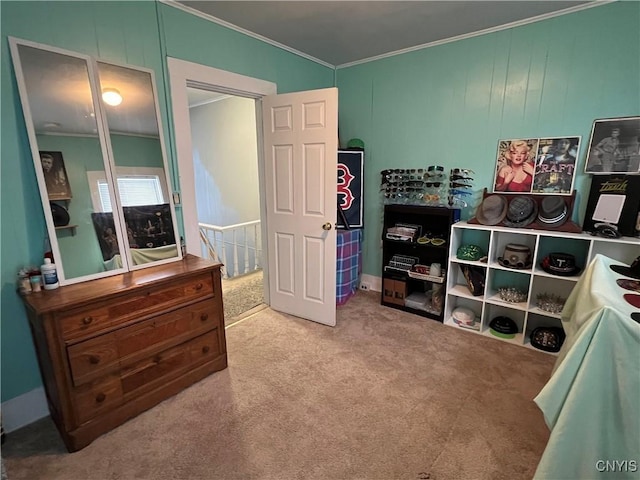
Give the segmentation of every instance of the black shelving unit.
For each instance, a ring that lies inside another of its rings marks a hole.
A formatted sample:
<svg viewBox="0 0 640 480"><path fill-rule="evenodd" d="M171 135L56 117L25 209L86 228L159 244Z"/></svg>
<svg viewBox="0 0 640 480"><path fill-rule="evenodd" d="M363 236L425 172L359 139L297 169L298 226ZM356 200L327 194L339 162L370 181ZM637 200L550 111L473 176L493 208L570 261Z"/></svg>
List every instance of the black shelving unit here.
<svg viewBox="0 0 640 480"><path fill-rule="evenodd" d="M389 205L384 206L384 217L382 235L383 252L382 275L383 285L381 297L381 305L406 311L442 322L444 311L444 301L435 303L436 309L430 299L434 290L442 289L442 299L445 295L446 275L451 229L451 225L460 220L460 210L443 207L408 205ZM442 275L434 277L428 269L433 263L439 263L442 268Z"/></svg>

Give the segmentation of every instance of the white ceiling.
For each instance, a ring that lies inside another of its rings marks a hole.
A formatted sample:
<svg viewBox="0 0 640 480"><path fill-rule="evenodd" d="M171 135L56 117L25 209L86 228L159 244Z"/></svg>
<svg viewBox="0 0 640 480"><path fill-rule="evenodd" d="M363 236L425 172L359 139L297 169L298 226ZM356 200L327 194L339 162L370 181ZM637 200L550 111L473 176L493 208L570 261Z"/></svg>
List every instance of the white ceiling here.
<svg viewBox="0 0 640 480"><path fill-rule="evenodd" d="M167 1L165 2L222 23L226 23L264 38L332 66L339 66L454 38L509 26L538 17L545 18L555 14L566 13L609 1L480 1L232 1Z"/></svg>

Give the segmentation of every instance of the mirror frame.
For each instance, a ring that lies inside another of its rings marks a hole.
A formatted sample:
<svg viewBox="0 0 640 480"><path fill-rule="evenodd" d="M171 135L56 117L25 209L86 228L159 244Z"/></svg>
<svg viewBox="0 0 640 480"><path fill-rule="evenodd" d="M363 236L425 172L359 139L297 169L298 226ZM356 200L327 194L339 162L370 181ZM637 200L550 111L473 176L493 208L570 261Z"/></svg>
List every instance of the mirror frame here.
<svg viewBox="0 0 640 480"><path fill-rule="evenodd" d="M182 259L179 230L177 226L177 218L172 194L173 188L169 174L169 168L154 73L152 69L106 61L65 49L8 36L15 75L37 181L51 249L54 256L60 285L67 285L115 275L177 261ZM96 127L108 189L113 209L114 225L120 248L122 267L67 279L64 268L64 259L62 259L40 157L38 143L19 49L20 45L82 60L86 63L93 108L95 113ZM155 110L165 180L169 196L168 201L172 217L172 226L176 243L176 256L139 265L133 264L129 243L126 234L126 227L122 205L118 190L115 172L116 168L106 111L100 93L100 79L98 62L148 73L150 78Z"/></svg>

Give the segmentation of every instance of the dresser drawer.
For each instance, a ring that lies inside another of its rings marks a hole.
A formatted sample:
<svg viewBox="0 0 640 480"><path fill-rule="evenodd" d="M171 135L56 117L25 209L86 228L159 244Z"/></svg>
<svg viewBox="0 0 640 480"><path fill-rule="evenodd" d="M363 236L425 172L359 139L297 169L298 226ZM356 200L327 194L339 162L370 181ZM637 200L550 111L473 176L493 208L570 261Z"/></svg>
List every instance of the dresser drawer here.
<svg viewBox="0 0 640 480"><path fill-rule="evenodd" d="M66 348L73 382L75 387L97 378L111 371L119 368L119 360L118 347L115 340L114 335L106 334Z"/></svg>
<svg viewBox="0 0 640 480"><path fill-rule="evenodd" d="M151 355L218 326L220 322L216 303L207 300L143 321L70 346L67 350L72 379L75 386L83 384L120 367L120 362Z"/></svg>
<svg viewBox="0 0 640 480"><path fill-rule="evenodd" d="M65 341L70 341L133 321L143 316L159 312L168 308L209 296L214 295L214 288L211 274L204 274L160 287L143 288L122 297L96 302L90 306L59 313L56 317L60 324L62 336Z"/></svg>
<svg viewBox="0 0 640 480"><path fill-rule="evenodd" d="M215 330L199 337L190 342L190 350L191 360L194 365L213 360L221 354L220 347L219 329L215 329Z"/></svg>
<svg viewBox="0 0 640 480"><path fill-rule="evenodd" d="M103 378L95 382L86 384L81 387L74 389L73 395L78 422L81 424L93 418L122 404L123 400L123 393L120 378L116 373Z"/></svg>
<svg viewBox="0 0 640 480"><path fill-rule="evenodd" d="M149 358L139 361L128 367L122 369L121 376L123 394L126 395L138 390L145 390L153 388L157 385L196 365L212 359L219 355L219 345L218 328L194 339L166 350Z"/></svg>
<svg viewBox="0 0 640 480"><path fill-rule="evenodd" d="M204 301L174 311L119 330L114 333L120 358L124 360L129 357L150 354L160 351L173 344L180 343L198 334L193 332L200 332L213 328L219 324L219 320L215 303L210 301Z"/></svg>

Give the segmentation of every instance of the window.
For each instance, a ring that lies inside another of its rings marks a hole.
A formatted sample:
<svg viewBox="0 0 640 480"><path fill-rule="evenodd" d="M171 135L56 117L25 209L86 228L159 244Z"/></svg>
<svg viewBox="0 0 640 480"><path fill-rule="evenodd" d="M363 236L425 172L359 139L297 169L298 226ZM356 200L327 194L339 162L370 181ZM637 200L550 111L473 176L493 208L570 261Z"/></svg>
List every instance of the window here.
<svg viewBox="0 0 640 480"><path fill-rule="evenodd" d="M124 167L115 169L122 206L132 206L153 205L166 203L168 198L163 169L152 168L129 168ZM99 212L112 212L112 206L107 183L104 171L91 171L87 173L91 190L94 211Z"/></svg>

